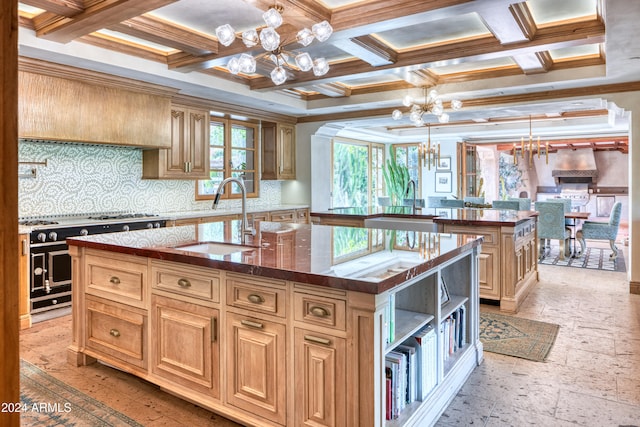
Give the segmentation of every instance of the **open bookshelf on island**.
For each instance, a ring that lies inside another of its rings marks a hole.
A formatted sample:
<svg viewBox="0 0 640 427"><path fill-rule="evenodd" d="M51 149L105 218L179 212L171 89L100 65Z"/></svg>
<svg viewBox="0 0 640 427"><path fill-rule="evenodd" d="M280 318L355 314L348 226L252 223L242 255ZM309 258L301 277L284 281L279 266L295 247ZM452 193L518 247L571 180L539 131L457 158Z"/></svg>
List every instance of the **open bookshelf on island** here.
<svg viewBox="0 0 640 427"><path fill-rule="evenodd" d="M383 356L381 360L380 390L383 426L428 425L434 423L453 398L470 373L482 359L482 347L479 341L478 322L479 309L477 279L477 255L475 251L456 257L417 277L380 295L387 300L382 315Z"/></svg>

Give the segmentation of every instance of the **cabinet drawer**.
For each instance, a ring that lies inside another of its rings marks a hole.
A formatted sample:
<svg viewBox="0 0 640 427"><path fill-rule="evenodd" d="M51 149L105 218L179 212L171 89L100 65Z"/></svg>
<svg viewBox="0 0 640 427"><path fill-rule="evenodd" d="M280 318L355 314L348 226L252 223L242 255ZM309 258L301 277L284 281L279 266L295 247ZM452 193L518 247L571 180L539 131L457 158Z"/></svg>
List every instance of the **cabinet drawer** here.
<svg viewBox="0 0 640 427"><path fill-rule="evenodd" d="M87 347L116 358L138 367L146 368L145 348L147 319L144 314L115 305L87 298L87 318L86 341Z"/></svg>
<svg viewBox="0 0 640 427"><path fill-rule="evenodd" d="M275 222L296 222L296 214L295 210L283 210L279 211L275 211L271 212L270 217L271 217L270 221Z"/></svg>
<svg viewBox="0 0 640 427"><path fill-rule="evenodd" d="M216 302L220 302L220 272L209 269L201 269L190 267L184 264L176 265L171 263L157 262L152 262L151 274L152 280L152 288L201 299Z"/></svg>
<svg viewBox="0 0 640 427"><path fill-rule="evenodd" d="M346 324L346 302L341 300L296 292L294 294L294 317L295 321L342 330L345 330Z"/></svg>
<svg viewBox="0 0 640 427"><path fill-rule="evenodd" d="M284 317L286 313L286 295L285 282L274 282L257 279L251 276L236 275L228 274L226 282L227 294L227 304L236 307L274 315Z"/></svg>
<svg viewBox="0 0 640 427"><path fill-rule="evenodd" d="M87 276L86 293L106 298L139 307L144 307L147 268L146 259L138 261L133 256L120 256L101 252L87 252L85 267Z"/></svg>
<svg viewBox="0 0 640 427"><path fill-rule="evenodd" d="M480 235L484 236L483 246L488 245L494 245L494 246L499 244L499 232L496 228L488 227L467 227L445 226L445 233L456 233L467 234Z"/></svg>
<svg viewBox="0 0 640 427"><path fill-rule="evenodd" d="M297 221L299 223L308 223L309 221L309 210L307 209L300 209L296 211Z"/></svg>

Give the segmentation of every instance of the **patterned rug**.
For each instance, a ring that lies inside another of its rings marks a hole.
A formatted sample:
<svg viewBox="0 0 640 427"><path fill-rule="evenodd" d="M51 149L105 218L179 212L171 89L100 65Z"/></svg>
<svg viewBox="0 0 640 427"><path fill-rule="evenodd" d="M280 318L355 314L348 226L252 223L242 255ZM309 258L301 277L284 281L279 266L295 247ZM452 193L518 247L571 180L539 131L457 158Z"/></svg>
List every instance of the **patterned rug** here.
<svg viewBox="0 0 640 427"><path fill-rule="evenodd" d="M100 426L108 427L131 426L142 427L142 425L76 389L54 378L36 366L21 359L20 366L21 426L28 426L48 427L52 426L61 427L77 426L86 427Z"/></svg>
<svg viewBox="0 0 640 427"><path fill-rule="evenodd" d="M539 262L540 264L572 267L594 269L621 272L626 272L626 267L623 252L620 248L617 258L612 261L609 257L611 250L609 249L587 247L584 255L578 258L565 257L564 261L559 259L559 246L552 245L549 252L544 259Z"/></svg>
<svg viewBox="0 0 640 427"><path fill-rule="evenodd" d="M540 362L544 361L548 355L555 341L560 325L492 313L480 312L480 338L485 351L517 357Z"/></svg>

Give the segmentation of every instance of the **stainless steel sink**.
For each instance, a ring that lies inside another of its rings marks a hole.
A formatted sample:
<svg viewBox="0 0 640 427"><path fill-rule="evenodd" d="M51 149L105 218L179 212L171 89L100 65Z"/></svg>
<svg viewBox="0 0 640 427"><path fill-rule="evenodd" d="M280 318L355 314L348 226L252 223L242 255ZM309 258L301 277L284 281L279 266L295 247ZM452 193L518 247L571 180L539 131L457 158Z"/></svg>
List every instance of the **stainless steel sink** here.
<svg viewBox="0 0 640 427"><path fill-rule="evenodd" d="M257 248L245 246L237 244L213 242L204 242L201 243L190 245L174 247L174 249L187 252L194 252L211 254L216 255L224 255L241 252L254 250Z"/></svg>

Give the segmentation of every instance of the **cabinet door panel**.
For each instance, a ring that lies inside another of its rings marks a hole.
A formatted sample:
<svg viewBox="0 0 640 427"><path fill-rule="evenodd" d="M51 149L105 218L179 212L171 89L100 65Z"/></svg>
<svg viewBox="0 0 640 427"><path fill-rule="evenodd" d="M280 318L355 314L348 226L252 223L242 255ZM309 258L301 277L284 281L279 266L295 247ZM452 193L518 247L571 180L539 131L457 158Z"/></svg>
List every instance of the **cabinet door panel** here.
<svg viewBox="0 0 640 427"><path fill-rule="evenodd" d="M187 160L185 151L183 148L186 143L187 133L186 124L187 108L180 108L173 106L171 113L171 138L172 144L166 159L166 171L169 172L181 174L185 172L185 164Z"/></svg>
<svg viewBox="0 0 640 427"><path fill-rule="evenodd" d="M345 397L346 393L346 344L344 339L295 328L295 393L296 397L295 418L295 426L330 426L345 425L346 421Z"/></svg>
<svg viewBox="0 0 640 427"><path fill-rule="evenodd" d="M499 272L499 248L493 247L484 247L483 245L482 252L479 257L479 279L480 297L490 299L500 299L501 295Z"/></svg>
<svg viewBox="0 0 640 427"><path fill-rule="evenodd" d="M200 392L219 398L219 350L217 324L219 316L218 310L189 303L159 296L153 296L152 303L152 333L155 338L155 348L152 369L153 373Z"/></svg>
<svg viewBox="0 0 640 427"><path fill-rule="evenodd" d="M208 111L189 110L189 157L191 162L190 173L200 176L207 176L209 169L209 158L208 154L209 140L209 126Z"/></svg>
<svg viewBox="0 0 640 427"><path fill-rule="evenodd" d="M285 325L262 320L228 312L227 327L227 398L229 404L270 420L281 424L285 424L286 409L285 405L286 393L286 353L285 342L286 332Z"/></svg>

